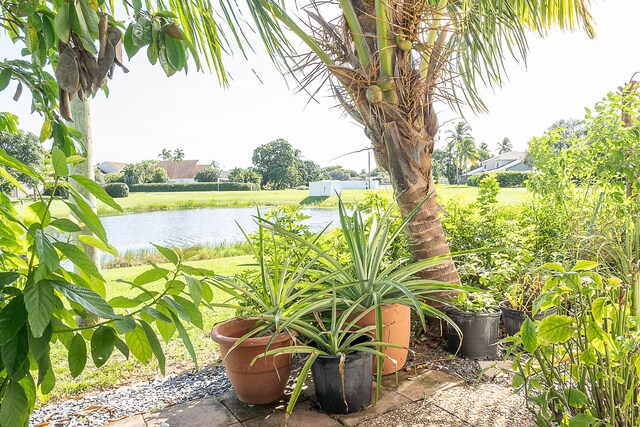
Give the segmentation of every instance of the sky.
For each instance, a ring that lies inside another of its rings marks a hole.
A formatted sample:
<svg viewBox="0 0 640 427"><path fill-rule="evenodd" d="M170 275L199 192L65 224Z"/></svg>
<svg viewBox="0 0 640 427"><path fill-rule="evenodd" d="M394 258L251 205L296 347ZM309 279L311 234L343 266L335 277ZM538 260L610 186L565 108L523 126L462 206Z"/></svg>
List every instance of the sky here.
<svg viewBox="0 0 640 427"><path fill-rule="evenodd" d="M94 151L96 160L130 162L156 158L163 148L184 150L187 159L199 159L202 164L216 160L224 169L250 166L252 152L257 146L279 138L286 139L307 158L323 166L338 164L357 170L367 169L367 152L348 154L370 146L361 128L338 109L330 97L323 95L311 101L305 92L296 93L294 82L287 83L270 62L261 55L250 56L248 61L241 57L230 57L227 63L233 78L229 88L222 89L213 75L192 71L167 78L159 66L149 65L143 52L126 65L131 71L127 75L117 70L114 79L109 82L110 94L108 99L100 92L92 102ZM550 124L561 118L582 118L586 107L591 107L609 91L613 91L640 69L640 26L636 24L640 11L640 0L594 0L592 8L597 36L593 41L583 34L554 33L541 40L536 34L530 37L530 52L526 66L511 61L507 66L509 81L501 88L483 90L483 98L490 112L478 115L466 111L464 117L472 127L472 133L478 142L487 142L492 150L503 137L509 137L517 150L524 150L531 137L541 135ZM13 92L10 88L0 93L0 111L9 111L20 116L20 128L39 134L42 118L29 114L30 98L24 95L17 104L12 101ZM442 135L461 117L443 107L439 115ZM15 57L16 50L6 38L0 41L0 57ZM255 77L252 69L258 73L260 80Z"/></svg>

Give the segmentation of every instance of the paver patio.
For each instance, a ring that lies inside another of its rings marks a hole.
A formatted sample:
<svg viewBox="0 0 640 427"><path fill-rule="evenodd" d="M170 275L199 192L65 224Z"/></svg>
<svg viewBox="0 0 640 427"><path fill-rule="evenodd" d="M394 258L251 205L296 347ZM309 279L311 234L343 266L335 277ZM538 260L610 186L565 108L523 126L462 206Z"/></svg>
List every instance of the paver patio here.
<svg viewBox="0 0 640 427"><path fill-rule="evenodd" d="M393 375L385 377L378 402L360 412L343 415L329 415L319 410L315 403L313 382L309 379L293 413L288 420L288 426L338 427L344 426L368 425L377 418L411 404L423 401L426 405L429 399L450 388L459 386L463 383L459 378L437 371L426 370L421 372L399 372L397 378ZM109 427L235 427L280 426L284 425L286 401L282 401L269 405L247 405L239 401L232 390L221 396L199 399L172 406L150 414L143 414L108 424ZM457 424L460 420L450 413L440 408L432 409L438 415L434 419L446 420L445 424L439 422L433 425L469 425L468 423Z"/></svg>

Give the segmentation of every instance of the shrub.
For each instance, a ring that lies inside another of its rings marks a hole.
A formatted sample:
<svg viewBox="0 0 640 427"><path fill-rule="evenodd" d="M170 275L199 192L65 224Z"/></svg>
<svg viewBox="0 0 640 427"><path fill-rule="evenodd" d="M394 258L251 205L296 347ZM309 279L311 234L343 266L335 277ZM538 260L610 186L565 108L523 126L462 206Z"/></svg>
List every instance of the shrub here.
<svg viewBox="0 0 640 427"><path fill-rule="evenodd" d="M195 181L200 182L215 182L219 179L221 171L219 167L212 167L201 170L196 173L195 177Z"/></svg>
<svg viewBox="0 0 640 427"><path fill-rule="evenodd" d="M494 172L497 181L501 188L514 187L524 187L531 174L530 172ZM480 174L478 175L470 176L467 180L467 186L478 186L481 181L488 175L486 174Z"/></svg>
<svg viewBox="0 0 640 427"><path fill-rule="evenodd" d="M132 192L178 192L201 191L255 191L260 189L259 185L251 183L222 182L220 183L156 183L131 185L128 189Z"/></svg>
<svg viewBox="0 0 640 427"><path fill-rule="evenodd" d="M159 168L156 168L151 178L151 182L156 183L162 183L167 182L169 178L166 169L158 167Z"/></svg>
<svg viewBox="0 0 640 427"><path fill-rule="evenodd" d="M121 172L113 172L115 173L104 174L103 179L105 184L117 182L123 182L123 173Z"/></svg>
<svg viewBox="0 0 640 427"><path fill-rule="evenodd" d="M123 198L129 196L129 187L124 183L108 183L103 186L103 189L113 198Z"/></svg>
<svg viewBox="0 0 640 427"><path fill-rule="evenodd" d="M63 187L57 187L55 188L55 192L54 196L59 197L66 199L70 198L69 197L69 190ZM53 189L49 187L45 187L43 191L43 196L50 196L53 190Z"/></svg>

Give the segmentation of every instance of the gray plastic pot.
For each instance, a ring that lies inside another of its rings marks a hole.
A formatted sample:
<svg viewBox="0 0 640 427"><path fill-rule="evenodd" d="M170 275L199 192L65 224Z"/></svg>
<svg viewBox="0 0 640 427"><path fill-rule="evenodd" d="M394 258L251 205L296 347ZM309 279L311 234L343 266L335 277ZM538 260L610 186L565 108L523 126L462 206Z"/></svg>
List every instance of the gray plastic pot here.
<svg viewBox="0 0 640 427"><path fill-rule="evenodd" d="M526 317L533 320L541 320L550 315L557 313L557 308L553 307L543 312L539 312L534 316L532 316L532 311L526 311L516 310L511 307L507 300L500 302L499 307L502 313L506 335L511 336L515 335L520 329Z"/></svg>
<svg viewBox="0 0 640 427"><path fill-rule="evenodd" d="M446 333L447 339L447 347L448 351L454 354L471 359L493 359L497 358L497 349L498 335L501 313L499 310L487 313L479 313L462 311L454 307L448 306L443 309L447 315L458 327L462 333L462 342L458 332L451 324L447 323Z"/></svg>

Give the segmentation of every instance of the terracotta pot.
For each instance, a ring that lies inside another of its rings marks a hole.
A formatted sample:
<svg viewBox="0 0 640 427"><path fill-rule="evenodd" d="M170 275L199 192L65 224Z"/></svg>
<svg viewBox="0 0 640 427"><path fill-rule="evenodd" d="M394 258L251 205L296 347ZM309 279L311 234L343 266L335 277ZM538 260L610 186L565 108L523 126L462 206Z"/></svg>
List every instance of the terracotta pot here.
<svg viewBox="0 0 640 427"><path fill-rule="evenodd" d="M406 348L401 348L383 347L382 352L388 357L384 359L383 366L383 376L394 373L402 368L406 362L410 340L411 322L411 310L409 306L398 304L390 304L382 307L383 333L383 342L401 345ZM376 310L372 310L356 323L362 327L375 325L376 319ZM394 359L397 363L396 365L389 358ZM358 314L356 313L350 317L355 318ZM372 331L372 336L375 336L375 331Z"/></svg>
<svg viewBox="0 0 640 427"><path fill-rule="evenodd" d="M230 351L236 341L252 329L256 322L252 319L245 319L235 318L215 326L211 334L213 341L219 344L224 366L239 400L249 404L266 404L277 400L282 397L291 371L291 355L280 355L258 358L254 365L250 366L253 359L267 350L293 345L290 333L282 333L275 337L269 346L271 335L247 339L234 349Z"/></svg>

